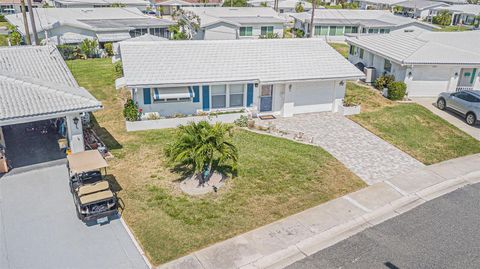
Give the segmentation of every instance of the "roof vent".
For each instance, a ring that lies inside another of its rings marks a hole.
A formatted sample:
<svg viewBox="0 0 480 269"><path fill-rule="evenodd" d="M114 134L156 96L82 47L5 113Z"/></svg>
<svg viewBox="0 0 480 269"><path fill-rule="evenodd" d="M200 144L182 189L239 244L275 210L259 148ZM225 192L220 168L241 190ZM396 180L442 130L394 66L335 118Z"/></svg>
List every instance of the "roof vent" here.
<svg viewBox="0 0 480 269"><path fill-rule="evenodd" d="M407 33L414 32L414 30L412 29L405 29L404 32Z"/></svg>

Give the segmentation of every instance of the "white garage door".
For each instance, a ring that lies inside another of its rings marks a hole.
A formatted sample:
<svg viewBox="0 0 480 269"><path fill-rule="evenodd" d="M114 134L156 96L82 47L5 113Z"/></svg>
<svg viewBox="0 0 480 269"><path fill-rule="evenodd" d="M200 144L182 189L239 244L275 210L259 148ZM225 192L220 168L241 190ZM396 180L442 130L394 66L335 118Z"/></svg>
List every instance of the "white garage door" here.
<svg viewBox="0 0 480 269"><path fill-rule="evenodd" d="M446 91L448 87L448 83L450 78L454 72L451 68L445 67L440 67L427 66L423 67L415 67L412 72L413 76L413 80L408 84L408 95L411 97L436 97L440 93Z"/></svg>
<svg viewBox="0 0 480 269"><path fill-rule="evenodd" d="M333 92L333 81L328 81L326 82L311 82L297 83L293 84L294 98L294 114L308 113L317 112L332 111L333 99L334 99Z"/></svg>

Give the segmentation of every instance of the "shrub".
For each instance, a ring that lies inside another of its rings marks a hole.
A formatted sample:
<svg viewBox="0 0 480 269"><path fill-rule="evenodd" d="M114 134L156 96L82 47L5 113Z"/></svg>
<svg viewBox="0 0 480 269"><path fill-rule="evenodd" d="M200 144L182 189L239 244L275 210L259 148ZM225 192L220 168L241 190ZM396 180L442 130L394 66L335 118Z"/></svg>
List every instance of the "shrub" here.
<svg viewBox="0 0 480 269"><path fill-rule="evenodd" d="M247 127L248 125L248 117L245 115L241 115L240 118L236 119L234 122L235 125L239 127Z"/></svg>
<svg viewBox="0 0 480 269"><path fill-rule="evenodd" d="M114 63L114 70L116 78L124 77L123 76L123 65L121 61L118 61Z"/></svg>
<svg viewBox="0 0 480 269"><path fill-rule="evenodd" d="M5 18L5 15L1 14L0 15L0 22L7 22Z"/></svg>
<svg viewBox="0 0 480 269"><path fill-rule="evenodd" d="M139 112L138 106L132 99L128 99L124 106L123 113L123 115L127 121L135 121L139 120L140 113Z"/></svg>
<svg viewBox="0 0 480 269"><path fill-rule="evenodd" d="M431 22L438 25L447 26L451 24L452 16L448 11L441 11L438 15L433 17Z"/></svg>
<svg viewBox="0 0 480 269"><path fill-rule="evenodd" d="M105 43L104 46L105 52L106 52L108 56L113 56L113 47L112 43Z"/></svg>
<svg viewBox="0 0 480 269"><path fill-rule="evenodd" d="M12 25L10 25L7 27L9 31L8 37L12 46L20 45L22 41L22 37L20 33L18 31L16 27Z"/></svg>
<svg viewBox="0 0 480 269"><path fill-rule="evenodd" d="M297 2L295 6L295 12L297 13L301 13L305 11L304 7L302 3L303 2Z"/></svg>
<svg viewBox="0 0 480 269"><path fill-rule="evenodd" d="M98 43L96 40L87 38L85 39L84 39L80 46L80 48L83 54L85 54L88 58L92 58L97 56L97 51Z"/></svg>
<svg viewBox="0 0 480 269"><path fill-rule="evenodd" d="M398 81L393 81L395 82L391 82L388 86L388 94L387 98L391 100L402 100L404 97L406 93L407 86L404 82Z"/></svg>
<svg viewBox="0 0 480 269"><path fill-rule="evenodd" d="M299 38L304 37L305 33L303 30L299 29L295 29L294 32L295 37Z"/></svg>
<svg viewBox="0 0 480 269"><path fill-rule="evenodd" d="M69 45L65 44L66 45L58 45L57 48L64 60L69 60L76 59L76 55L75 52L77 52L78 48L78 47L73 45Z"/></svg>
<svg viewBox="0 0 480 269"><path fill-rule="evenodd" d="M379 90L383 90L383 89L388 87L389 84L395 81L395 77L392 75L382 75L376 79L374 83L374 87L378 89Z"/></svg>

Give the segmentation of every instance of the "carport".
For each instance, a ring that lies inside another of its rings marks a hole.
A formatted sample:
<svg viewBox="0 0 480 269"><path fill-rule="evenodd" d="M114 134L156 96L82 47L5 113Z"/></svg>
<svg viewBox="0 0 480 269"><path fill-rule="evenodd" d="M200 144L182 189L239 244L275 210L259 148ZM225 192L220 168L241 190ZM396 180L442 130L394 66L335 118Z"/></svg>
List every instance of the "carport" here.
<svg viewBox="0 0 480 269"><path fill-rule="evenodd" d="M83 138L82 115L102 108L102 104L83 88L79 87L56 48L51 46L43 46L41 47L15 47L0 48L0 112L0 173L5 173L8 168L17 168L64 158L67 150L73 153L83 151L85 147Z"/></svg>

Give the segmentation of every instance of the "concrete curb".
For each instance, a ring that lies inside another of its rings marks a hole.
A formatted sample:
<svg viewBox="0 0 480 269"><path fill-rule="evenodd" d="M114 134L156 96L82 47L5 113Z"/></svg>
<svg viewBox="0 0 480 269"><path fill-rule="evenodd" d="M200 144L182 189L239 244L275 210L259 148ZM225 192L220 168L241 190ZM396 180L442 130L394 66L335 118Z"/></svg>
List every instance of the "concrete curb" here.
<svg viewBox="0 0 480 269"><path fill-rule="evenodd" d="M127 233L137 249L148 267L152 269L153 268L154 268L147 257L146 257L145 253L138 242L134 236L132 232L121 216L120 217L120 221L122 225L125 229Z"/></svg>

